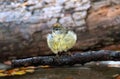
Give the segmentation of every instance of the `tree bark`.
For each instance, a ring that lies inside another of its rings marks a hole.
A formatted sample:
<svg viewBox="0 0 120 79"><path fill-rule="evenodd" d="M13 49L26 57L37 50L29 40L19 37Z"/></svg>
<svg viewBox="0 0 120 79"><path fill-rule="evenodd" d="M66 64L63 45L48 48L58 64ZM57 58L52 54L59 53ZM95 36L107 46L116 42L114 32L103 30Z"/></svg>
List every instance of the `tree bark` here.
<svg viewBox="0 0 120 79"><path fill-rule="evenodd" d="M24 59L12 60L12 67L16 67L29 66L34 66L32 65L37 66L41 65L45 66L43 65L56 66L64 66L69 65L67 66L71 65L69 66L76 64L81 64L83 65L88 62L95 61L106 61L111 60L116 61L120 61L120 52L108 51L101 50L99 51L92 51L80 53L78 52L72 55L73 56L67 55L63 55L59 57L53 56L45 56L33 57Z"/></svg>
<svg viewBox="0 0 120 79"><path fill-rule="evenodd" d="M21 5L14 3L15 6L19 5L17 8L14 8L14 6L11 6L7 5L12 2L7 1L0 1L5 5L1 4L0 7L1 5L0 14L0 49L0 60L5 60L18 58L22 58L40 55L47 55L52 54L51 50L49 49L46 41L46 37L48 33L51 33L51 21L52 19L52 23L57 22L61 23L60 19L62 19L65 17L69 19L71 15L72 17L74 13L79 12L85 12L83 11L74 11L70 9L68 10L63 11L64 17L63 17L61 18L59 17L50 19L44 19L38 18L42 15L39 15L40 13L39 9L43 11L44 7L40 7L40 4L33 3L19 2L20 1L18 0L12 0L14 1L18 1L17 3L21 3L19 4ZM72 51L82 51L93 50L97 50L109 45L115 44L119 44L120 42L120 10L119 1L115 0L105 0L107 1L101 0L91 0L91 4L89 10L87 9L84 10L87 11L87 15L81 20L85 20L85 23L82 25L76 25L78 24L82 22L82 21L67 19L68 24L70 23L70 25L67 25L65 26L67 27L74 31L77 35L78 39L77 38L77 42L75 45L71 50ZM4 8L4 6L7 6L8 8ZM78 18L74 16L74 19ZM43 14L46 15L51 15L49 14ZM50 4L46 4L44 5L48 5ZM65 24L67 23L63 23L63 25ZM12 8L11 10L10 7ZM76 23L75 25L73 24Z"/></svg>

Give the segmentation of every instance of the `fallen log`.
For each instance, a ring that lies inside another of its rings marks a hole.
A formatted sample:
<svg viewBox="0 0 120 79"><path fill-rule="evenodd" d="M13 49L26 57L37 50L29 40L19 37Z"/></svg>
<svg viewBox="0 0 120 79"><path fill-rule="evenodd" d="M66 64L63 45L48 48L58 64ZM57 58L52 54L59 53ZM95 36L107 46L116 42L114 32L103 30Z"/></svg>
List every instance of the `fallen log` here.
<svg viewBox="0 0 120 79"><path fill-rule="evenodd" d="M12 67L16 67L29 66L34 66L32 65L37 66L41 65L45 66L43 65L56 66L60 66L71 65L69 66L76 64L81 64L83 65L88 62L95 61L106 61L111 60L116 61L120 61L120 52L111 51L105 50L102 50L98 51L92 51L80 53L79 52L75 53L74 54L70 56L71 55L63 55L59 57L53 56L44 56L34 57L22 59L12 60Z"/></svg>
<svg viewBox="0 0 120 79"><path fill-rule="evenodd" d="M65 27L69 28L74 31L77 35L77 42L73 48L70 50L75 51L81 51L98 50L105 46L112 45L120 44L120 4L119 6L120 2L119 0L82 0L82 2L78 0L72 0L77 2L71 2L71 0L67 1L68 0L63 0L63 2L56 2L60 0L53 1L55 2L50 2L46 0L36 0L36 2L31 3L31 0L24 1L16 0L9 0L11 1L5 0L1 0L0 3L0 61L11 60L11 59L20 58L42 55L49 55L52 53L48 47L47 43L46 42L46 37L48 33L51 33L51 27L54 23L58 22L65 26ZM56 7L53 8L53 5L56 5ZM77 11L79 9L83 9L79 11ZM80 4L81 6L76 6ZM64 5L61 4L66 4ZM70 5L72 4L73 6Z"/></svg>

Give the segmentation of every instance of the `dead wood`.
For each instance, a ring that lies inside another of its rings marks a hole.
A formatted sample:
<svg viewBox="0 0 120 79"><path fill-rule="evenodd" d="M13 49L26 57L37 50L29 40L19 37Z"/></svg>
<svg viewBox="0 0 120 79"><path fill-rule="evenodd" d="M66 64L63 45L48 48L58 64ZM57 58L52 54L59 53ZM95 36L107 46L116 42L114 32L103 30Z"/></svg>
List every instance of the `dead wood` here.
<svg viewBox="0 0 120 79"><path fill-rule="evenodd" d="M27 66L32 66L35 65L33 66L45 65L56 66L60 66L71 65L69 66L76 64L82 64L82 65L88 62L95 61L106 61L111 60L116 61L120 61L120 52L111 51L105 50L101 50L99 51L93 51L85 52L81 53L77 52L71 56L69 55L63 55L59 57L53 56L41 56L28 58L22 59L12 60L12 67L16 67Z"/></svg>

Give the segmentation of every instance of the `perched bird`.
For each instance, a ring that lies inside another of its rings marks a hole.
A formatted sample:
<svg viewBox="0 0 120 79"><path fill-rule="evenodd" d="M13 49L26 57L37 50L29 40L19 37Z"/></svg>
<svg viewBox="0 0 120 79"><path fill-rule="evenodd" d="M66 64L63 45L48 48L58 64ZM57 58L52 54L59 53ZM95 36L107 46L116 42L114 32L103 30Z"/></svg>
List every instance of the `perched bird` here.
<svg viewBox="0 0 120 79"><path fill-rule="evenodd" d="M48 34L47 38L47 42L48 46L52 51L54 54L58 55L58 53L66 52L68 50L72 48L75 44L77 39L77 35L72 31L68 30L60 25L59 23L56 23L53 25L52 32L51 34Z"/></svg>

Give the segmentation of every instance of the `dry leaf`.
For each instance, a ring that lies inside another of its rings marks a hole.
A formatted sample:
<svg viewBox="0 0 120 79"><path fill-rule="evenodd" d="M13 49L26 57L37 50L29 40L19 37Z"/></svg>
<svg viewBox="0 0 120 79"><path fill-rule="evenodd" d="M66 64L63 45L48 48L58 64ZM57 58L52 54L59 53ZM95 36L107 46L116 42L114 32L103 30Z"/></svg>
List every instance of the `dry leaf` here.
<svg viewBox="0 0 120 79"><path fill-rule="evenodd" d="M6 70L0 70L0 77L7 76L22 75L23 75L27 73L33 73L34 72L36 67L30 66L29 67L25 67L17 68L9 70L4 71Z"/></svg>
<svg viewBox="0 0 120 79"><path fill-rule="evenodd" d="M0 70L0 73L6 71L4 70Z"/></svg>
<svg viewBox="0 0 120 79"><path fill-rule="evenodd" d="M2 73L0 73L0 77L8 76L8 74Z"/></svg>
<svg viewBox="0 0 120 79"><path fill-rule="evenodd" d="M50 68L50 66L49 65L46 65L42 66L38 66L41 68Z"/></svg>
<svg viewBox="0 0 120 79"><path fill-rule="evenodd" d="M37 67L33 66L29 66L25 68L29 69L35 69Z"/></svg>
<svg viewBox="0 0 120 79"><path fill-rule="evenodd" d="M23 75L27 73L23 70L22 72L22 70L20 71L19 71L11 73L11 75Z"/></svg>
<svg viewBox="0 0 120 79"><path fill-rule="evenodd" d="M24 71L31 73L32 73L36 70L32 69L28 69Z"/></svg>

